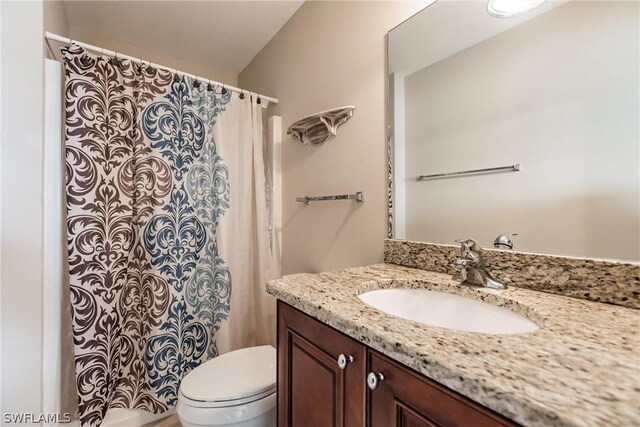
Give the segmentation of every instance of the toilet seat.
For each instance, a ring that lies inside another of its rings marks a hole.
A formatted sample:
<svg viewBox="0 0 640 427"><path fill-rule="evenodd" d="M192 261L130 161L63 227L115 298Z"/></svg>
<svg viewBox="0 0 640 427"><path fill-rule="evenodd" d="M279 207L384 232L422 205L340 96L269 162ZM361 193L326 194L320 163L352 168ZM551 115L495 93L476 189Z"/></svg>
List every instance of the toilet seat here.
<svg viewBox="0 0 640 427"><path fill-rule="evenodd" d="M185 405L203 408L224 408L252 403L270 396L271 395L276 393L276 386L264 392L238 399L221 400L215 401L197 400L186 397L180 391L180 397Z"/></svg>
<svg viewBox="0 0 640 427"><path fill-rule="evenodd" d="M276 392L276 349L271 346L260 346L241 349L224 354L206 362L187 374L180 385L179 396L185 405L204 408L214 408L229 407L251 403L268 397Z"/></svg>

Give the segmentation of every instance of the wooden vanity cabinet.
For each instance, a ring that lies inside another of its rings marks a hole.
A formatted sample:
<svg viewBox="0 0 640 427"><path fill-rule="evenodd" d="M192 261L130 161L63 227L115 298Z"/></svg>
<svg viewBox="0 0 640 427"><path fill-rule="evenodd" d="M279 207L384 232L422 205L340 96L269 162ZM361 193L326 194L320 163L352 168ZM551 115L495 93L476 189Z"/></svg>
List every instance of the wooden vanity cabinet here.
<svg viewBox="0 0 640 427"><path fill-rule="evenodd" d="M396 427L470 426L477 427L513 426L517 424L375 351L332 328L278 300L278 427ZM367 386L367 376L372 377Z"/></svg>
<svg viewBox="0 0 640 427"><path fill-rule="evenodd" d="M278 350L277 368L278 376L278 427L361 427L365 425L366 374L366 347L358 342L278 300L277 342Z"/></svg>

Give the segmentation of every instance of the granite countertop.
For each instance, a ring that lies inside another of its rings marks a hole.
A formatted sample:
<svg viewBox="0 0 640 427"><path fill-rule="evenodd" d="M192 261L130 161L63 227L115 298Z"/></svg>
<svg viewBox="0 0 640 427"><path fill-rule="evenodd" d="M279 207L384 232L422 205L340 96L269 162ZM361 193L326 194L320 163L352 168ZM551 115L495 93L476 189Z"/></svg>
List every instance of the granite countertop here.
<svg viewBox="0 0 640 427"><path fill-rule="evenodd" d="M526 426L640 426L640 311L627 308L513 287L501 291L464 287L451 280L451 275L388 264L378 264L328 273L293 275L267 283L267 291L277 298L438 382L503 415ZM542 328L528 334L494 335L464 332L429 326L389 315L364 304L357 296L368 290L393 287L430 289L452 293L482 300L525 316Z"/></svg>

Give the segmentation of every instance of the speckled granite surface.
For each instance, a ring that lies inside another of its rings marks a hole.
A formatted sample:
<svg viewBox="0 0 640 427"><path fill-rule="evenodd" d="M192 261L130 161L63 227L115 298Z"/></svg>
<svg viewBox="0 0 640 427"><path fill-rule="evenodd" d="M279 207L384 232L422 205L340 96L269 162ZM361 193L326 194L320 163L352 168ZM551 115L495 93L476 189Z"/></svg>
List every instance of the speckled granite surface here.
<svg viewBox="0 0 640 427"><path fill-rule="evenodd" d="M483 255L488 269L497 279L508 286L514 286L594 301L640 309L640 265L629 263L597 260L488 249L484 249ZM459 255L459 246L395 240L386 240L384 262L437 272L452 274L456 271L454 264L455 257Z"/></svg>
<svg viewBox="0 0 640 427"><path fill-rule="evenodd" d="M268 283L267 288L272 295L369 346L513 420L527 426L640 426L640 311L632 309L513 287L502 291L463 287L452 281L449 275L388 264L380 264L330 273L293 275ZM364 304L357 296L364 291L388 287L425 288L458 294L502 306L527 317L541 326L541 330L529 334L501 335L476 334L432 327L386 314Z"/></svg>

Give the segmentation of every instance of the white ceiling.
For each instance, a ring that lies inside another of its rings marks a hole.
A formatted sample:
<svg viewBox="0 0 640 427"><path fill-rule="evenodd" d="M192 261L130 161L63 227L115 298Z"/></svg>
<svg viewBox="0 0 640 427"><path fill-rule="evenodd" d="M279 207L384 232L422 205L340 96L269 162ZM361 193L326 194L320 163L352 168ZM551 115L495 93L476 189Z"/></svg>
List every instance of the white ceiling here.
<svg viewBox="0 0 640 427"><path fill-rule="evenodd" d="M64 1L70 28L78 28L132 44L186 61L238 75L304 2L302 1L175 1Z"/></svg>
<svg viewBox="0 0 640 427"><path fill-rule="evenodd" d="M487 0L433 0L432 4L389 32L388 73L409 74L428 66L535 17L547 12L565 3L570 0L550 0L533 10L520 16L509 18L496 18L488 14L486 10Z"/></svg>

